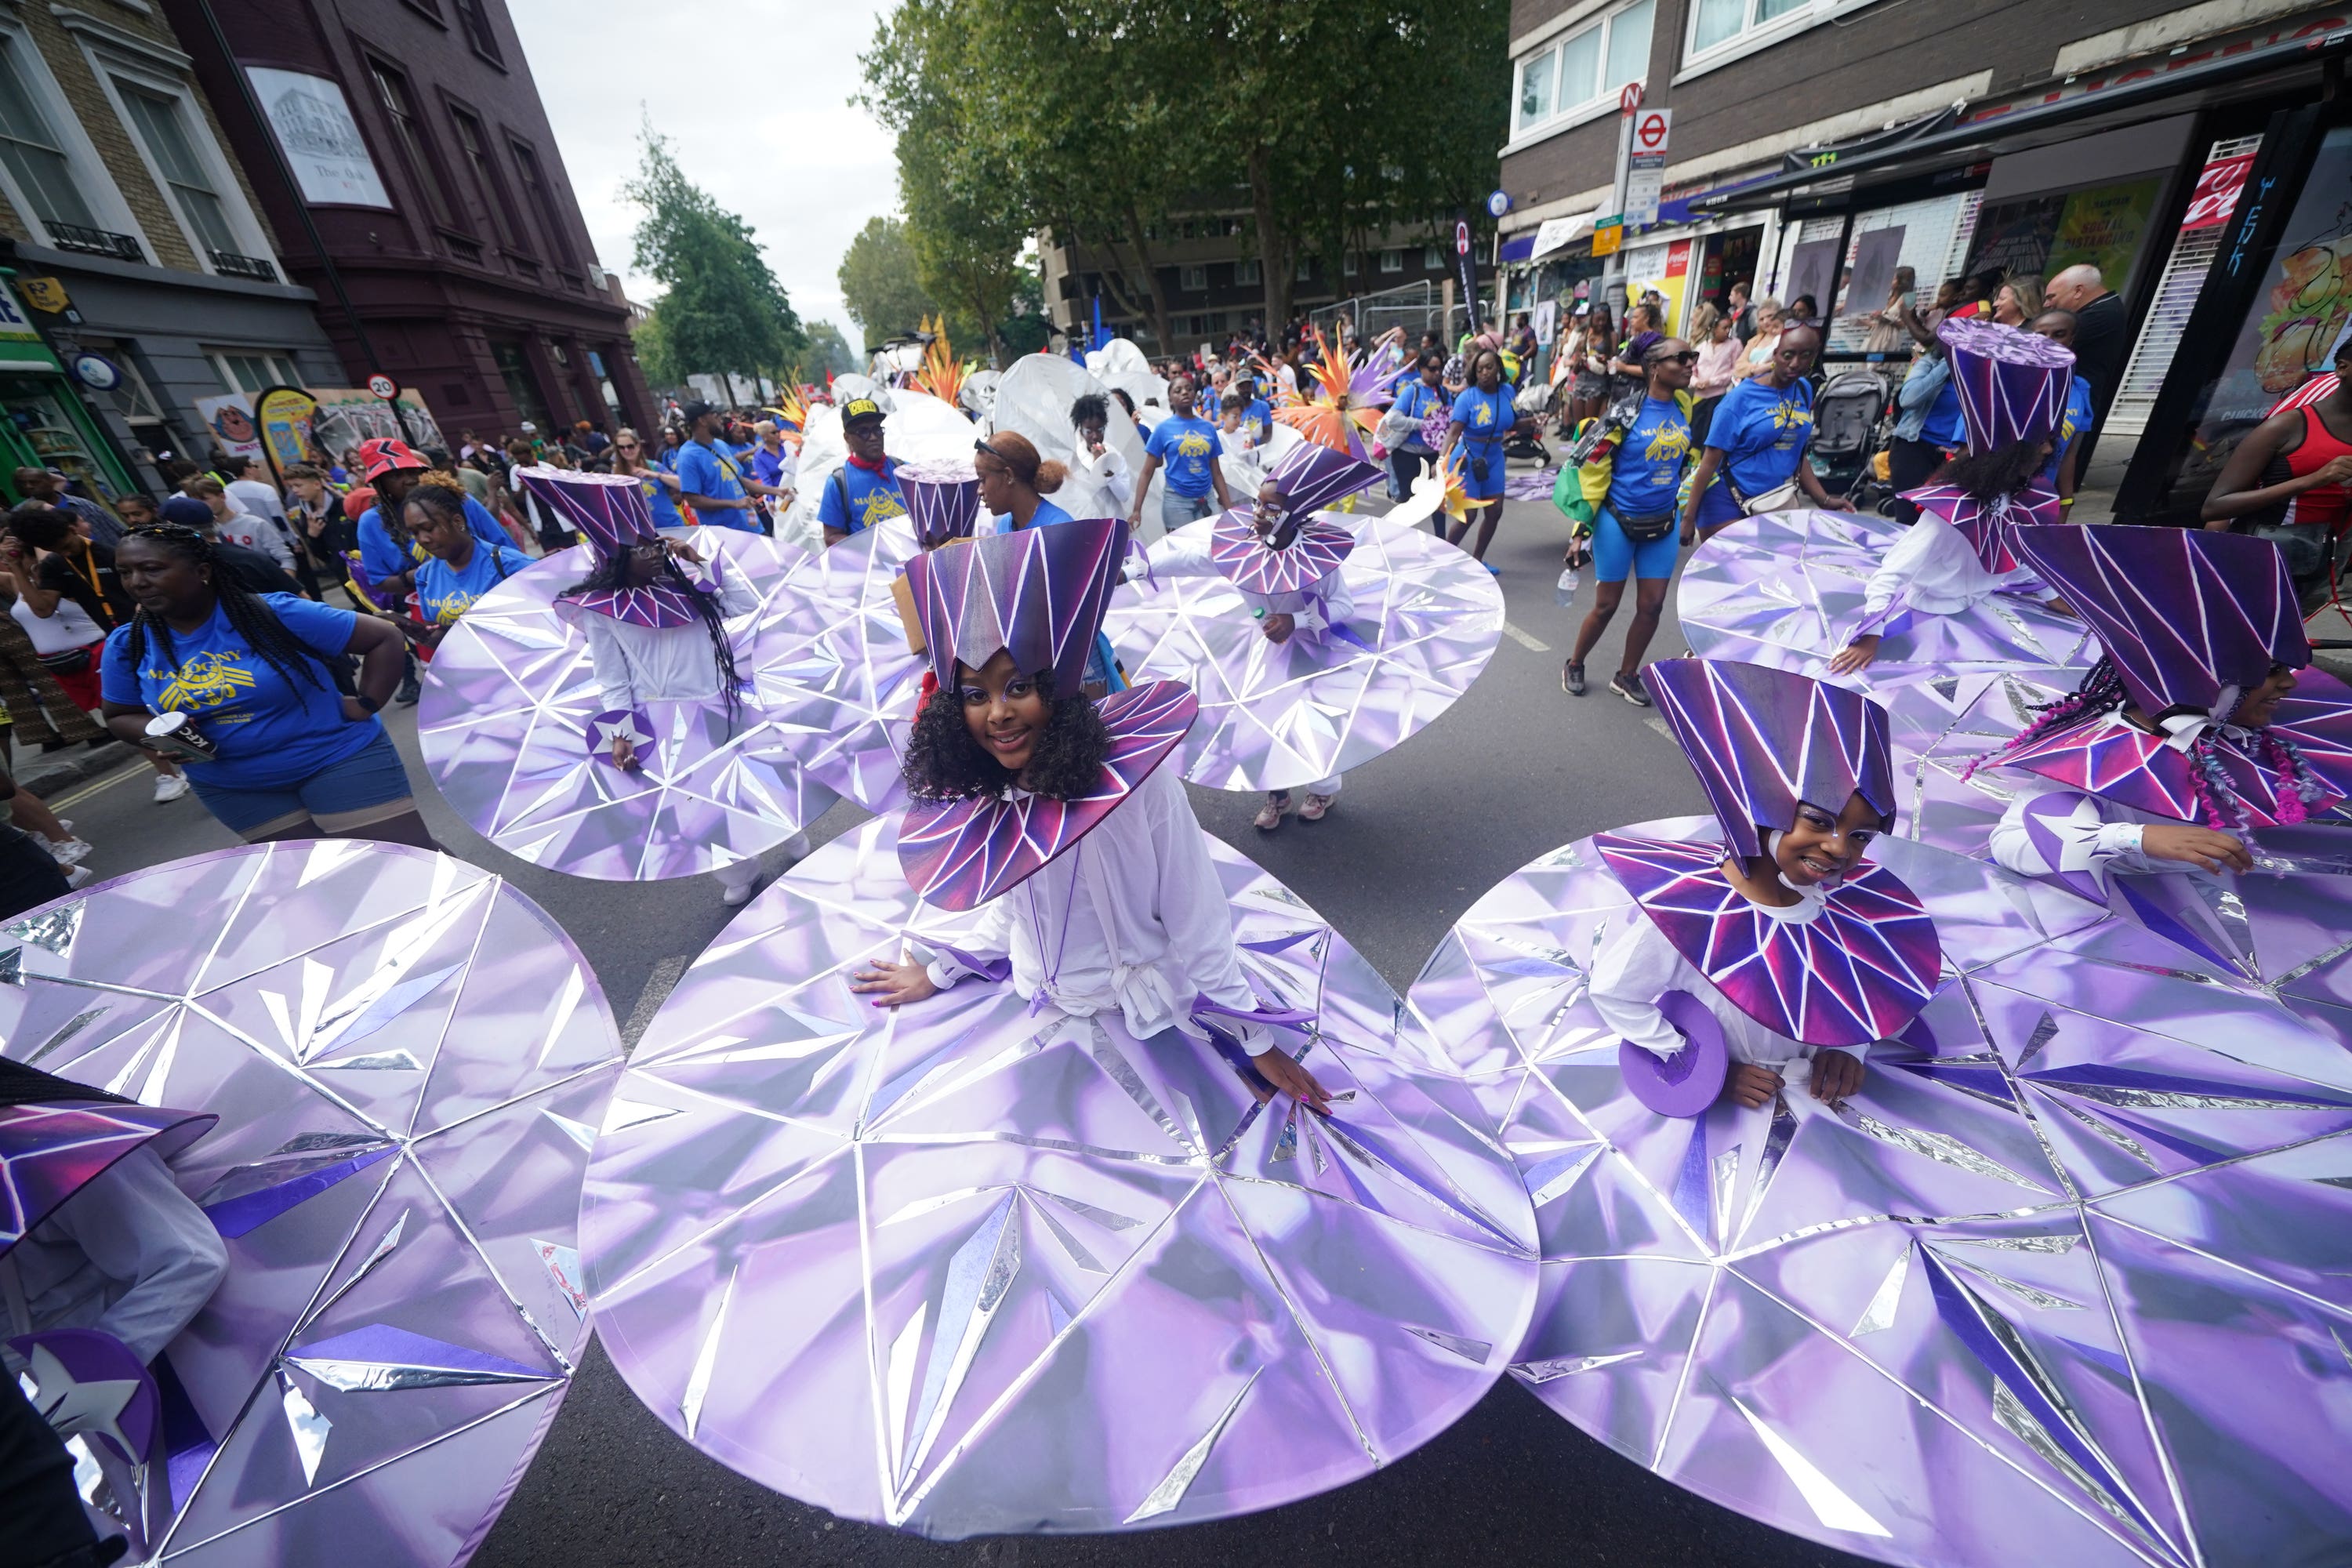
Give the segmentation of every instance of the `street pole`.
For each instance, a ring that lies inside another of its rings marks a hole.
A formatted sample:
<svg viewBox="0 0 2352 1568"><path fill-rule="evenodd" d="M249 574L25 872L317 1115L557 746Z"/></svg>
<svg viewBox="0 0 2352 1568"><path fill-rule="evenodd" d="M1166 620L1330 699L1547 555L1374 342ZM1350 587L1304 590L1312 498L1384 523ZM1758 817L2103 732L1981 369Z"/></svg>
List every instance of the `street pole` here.
<svg viewBox="0 0 2352 1568"><path fill-rule="evenodd" d="M1621 314L1626 302L1624 287L1625 267L1622 219L1626 205L1633 118L1644 98L1642 85L1633 82L1621 90L1615 165L1608 212L1621 216L1619 247L1604 258L1601 298L1609 303L1613 313Z"/></svg>

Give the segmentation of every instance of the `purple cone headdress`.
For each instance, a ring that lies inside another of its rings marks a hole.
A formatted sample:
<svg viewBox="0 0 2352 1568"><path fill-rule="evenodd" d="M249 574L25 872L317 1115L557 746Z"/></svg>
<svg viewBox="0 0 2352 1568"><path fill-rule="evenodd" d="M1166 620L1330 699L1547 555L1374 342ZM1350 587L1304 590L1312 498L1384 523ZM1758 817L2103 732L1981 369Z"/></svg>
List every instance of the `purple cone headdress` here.
<svg viewBox="0 0 2352 1568"><path fill-rule="evenodd" d="M1274 482L1287 511L1296 514L1328 509L1381 481L1383 476L1381 468L1310 441L1291 446L1269 468L1267 477Z"/></svg>
<svg viewBox="0 0 2352 1568"><path fill-rule="evenodd" d="M2047 439L2059 425L2075 363L2074 353L2051 340L2018 328L1971 319L1947 320L1937 327L1937 337L1947 349L1969 450L1987 453L2019 441Z"/></svg>
<svg viewBox="0 0 2352 1568"><path fill-rule="evenodd" d="M1745 858L1763 853L1763 832L1791 827L1800 801L1810 802L1835 816L1858 791L1892 826L1896 805L1886 711L1856 692L1790 672L1746 663L1685 658L1656 661L1643 672L1660 711L1706 789L1731 851Z"/></svg>
<svg viewBox="0 0 2352 1568"><path fill-rule="evenodd" d="M1254 507L1240 507L1223 513L1212 526L1211 562L1244 592L1265 595L1300 592L1322 581L1341 565L1355 544L1355 536L1343 527L1314 519L1312 515L1367 489L1383 478L1380 468L1310 440L1293 445L1274 464L1266 476L1275 486L1287 522L1265 536L1257 532ZM1286 531L1287 542L1276 543Z"/></svg>
<svg viewBox="0 0 2352 1568"><path fill-rule="evenodd" d="M928 551L951 540L971 537L980 507L978 476L971 461L959 459L899 464L895 477L919 543Z"/></svg>
<svg viewBox="0 0 2352 1568"><path fill-rule="evenodd" d="M1941 958L1935 925L1916 895L1885 866L1867 862L1829 890L1817 915L1804 921L1779 919L1754 904L1722 875L1719 847L1605 834L1595 839L1604 862L1679 954L1746 1015L1783 1037L1818 1047L1858 1045L1890 1037L1918 1015L1940 982ZM1685 658L1659 661L1644 670L1645 682L1710 798L1733 854L1761 854L1765 833L1792 826L1800 800L1835 813L1857 792L1892 826L1895 803L1886 711L1857 693L1795 674L1744 663Z"/></svg>
<svg viewBox="0 0 2352 1568"><path fill-rule="evenodd" d="M658 537L639 477L536 467L517 468L514 474L525 489L583 535L600 563L627 553L638 542ZM637 626L666 628L691 624L698 618L688 592L670 581L659 580L644 587L593 590L561 597L558 607L590 612Z"/></svg>
<svg viewBox="0 0 2352 1568"><path fill-rule="evenodd" d="M167 1159L210 1131L219 1119L214 1114L149 1107L13 1062L0 1062L0 1258L78 1192L140 1147L150 1147Z"/></svg>
<svg viewBox="0 0 2352 1568"><path fill-rule="evenodd" d="M1003 648L1023 672L1052 671L1056 701L1081 700L1084 672L1128 546L1129 528L1124 520L1090 520L980 538L955 549L917 555L906 569L939 690L924 700L956 700L958 663L976 670ZM1118 692L1097 705L1113 743L1094 787L1066 800L1032 795L916 803L901 817L898 853L909 883L927 902L952 910L970 909L1002 894L1076 845L1164 762L1198 714L1197 698L1181 683L1160 680Z"/></svg>

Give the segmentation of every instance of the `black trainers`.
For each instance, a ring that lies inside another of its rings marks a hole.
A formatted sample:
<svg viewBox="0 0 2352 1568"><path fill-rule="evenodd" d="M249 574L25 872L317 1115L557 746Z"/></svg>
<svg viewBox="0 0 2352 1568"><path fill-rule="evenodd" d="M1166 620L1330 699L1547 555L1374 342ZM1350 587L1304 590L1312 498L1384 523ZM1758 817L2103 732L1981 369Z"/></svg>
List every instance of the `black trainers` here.
<svg viewBox="0 0 2352 1568"><path fill-rule="evenodd" d="M419 701L422 691L417 679L413 673L404 678L394 697L395 703L402 706L414 705Z"/></svg>
<svg viewBox="0 0 2352 1568"><path fill-rule="evenodd" d="M1580 697L1587 693L1587 681L1583 665L1571 661L1564 664L1561 679L1562 688L1569 695Z"/></svg>
<svg viewBox="0 0 2352 1568"><path fill-rule="evenodd" d="M1642 681L1638 671L1630 672L1621 671L1612 677L1610 689L1629 702L1641 707L1652 707L1652 700Z"/></svg>

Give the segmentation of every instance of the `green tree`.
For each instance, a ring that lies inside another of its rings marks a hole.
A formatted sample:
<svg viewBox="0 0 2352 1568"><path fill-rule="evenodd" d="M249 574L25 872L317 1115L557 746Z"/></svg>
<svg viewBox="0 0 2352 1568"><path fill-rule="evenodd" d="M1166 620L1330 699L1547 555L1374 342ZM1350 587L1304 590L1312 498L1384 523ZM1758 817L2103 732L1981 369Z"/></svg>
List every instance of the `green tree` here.
<svg viewBox="0 0 2352 1568"><path fill-rule="evenodd" d="M805 324L808 344L789 369L790 378L796 384L823 384L828 372L835 375L863 369L863 360L851 347L838 328L830 321L819 320Z"/></svg>
<svg viewBox="0 0 2352 1568"><path fill-rule="evenodd" d="M875 216L856 235L842 259L837 274L847 310L864 335L868 353L893 337L916 331L923 319L937 312L938 306L919 278L918 260L904 222L897 217Z"/></svg>
<svg viewBox="0 0 2352 1568"><path fill-rule="evenodd" d="M648 123L641 129L642 159L637 176L623 186L624 195L646 213L635 233L635 267L666 287L638 340L655 355L647 369L670 384L680 384L688 372L718 374L735 398L734 376L777 375L807 344L800 321L757 244L752 228L686 178L667 142Z"/></svg>

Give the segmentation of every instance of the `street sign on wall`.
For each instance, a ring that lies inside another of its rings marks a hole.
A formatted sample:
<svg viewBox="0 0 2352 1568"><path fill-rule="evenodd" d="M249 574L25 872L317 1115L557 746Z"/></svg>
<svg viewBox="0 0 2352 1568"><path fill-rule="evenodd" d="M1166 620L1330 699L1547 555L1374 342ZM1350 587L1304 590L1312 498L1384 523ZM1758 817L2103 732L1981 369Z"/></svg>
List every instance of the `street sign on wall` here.
<svg viewBox="0 0 2352 1568"><path fill-rule="evenodd" d="M1638 226L1657 223L1671 126L1671 109L1639 109L1631 116L1623 216L1626 222Z"/></svg>

